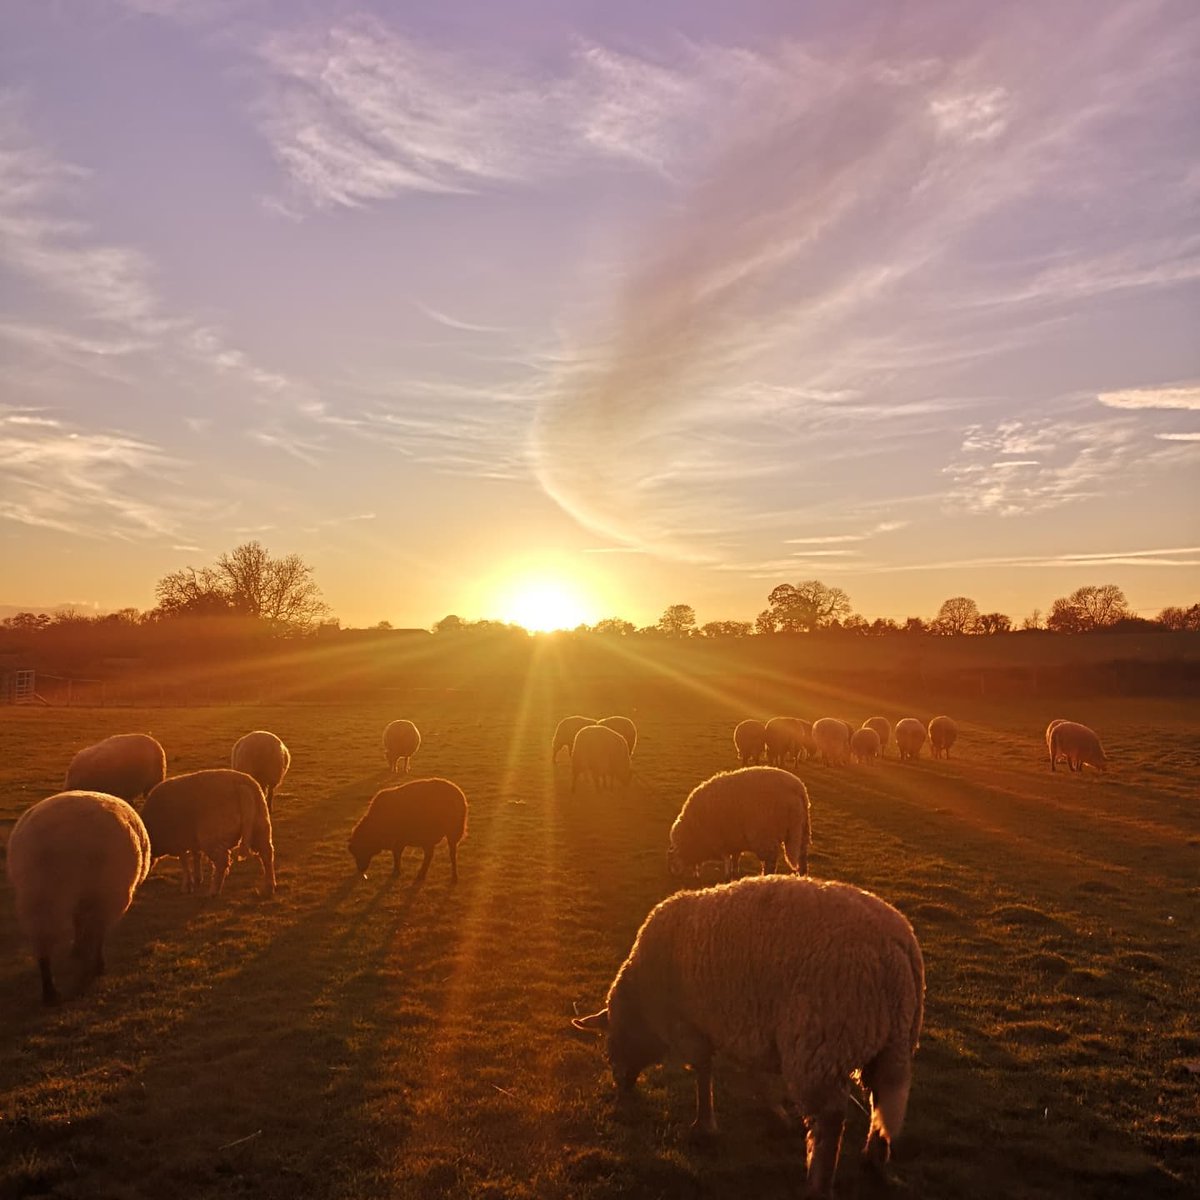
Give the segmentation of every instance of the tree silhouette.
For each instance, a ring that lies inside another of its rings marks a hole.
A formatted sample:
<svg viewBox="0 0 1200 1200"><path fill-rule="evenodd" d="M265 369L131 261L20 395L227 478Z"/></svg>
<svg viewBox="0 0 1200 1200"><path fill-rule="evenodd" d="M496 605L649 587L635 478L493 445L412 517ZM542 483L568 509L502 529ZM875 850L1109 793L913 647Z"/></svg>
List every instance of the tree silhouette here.
<svg viewBox="0 0 1200 1200"><path fill-rule="evenodd" d="M850 599L843 589L828 586L817 580L808 580L795 585L784 583L773 589L768 597L769 608L759 615L756 625L759 632L808 632L831 625L850 614Z"/></svg>
<svg viewBox="0 0 1200 1200"><path fill-rule="evenodd" d="M1072 633L1089 632L1110 627L1132 616L1123 591L1115 585L1081 586L1068 597L1055 599L1046 622L1047 628L1057 632Z"/></svg>
<svg viewBox="0 0 1200 1200"><path fill-rule="evenodd" d="M660 617L657 628L668 636L679 637L689 636L694 632L696 625L696 616L692 606L684 604L676 604L668 607Z"/></svg>
<svg viewBox="0 0 1200 1200"><path fill-rule="evenodd" d="M967 597L960 596L947 599L942 605L932 624L933 631L945 635L961 635L975 632L979 619L979 612L975 601Z"/></svg>

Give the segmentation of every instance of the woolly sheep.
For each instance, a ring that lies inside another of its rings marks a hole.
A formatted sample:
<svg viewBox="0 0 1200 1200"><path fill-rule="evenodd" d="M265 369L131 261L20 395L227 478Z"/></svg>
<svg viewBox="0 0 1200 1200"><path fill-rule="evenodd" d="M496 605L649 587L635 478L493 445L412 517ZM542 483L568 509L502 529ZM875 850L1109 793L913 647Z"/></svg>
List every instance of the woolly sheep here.
<svg viewBox="0 0 1200 1200"><path fill-rule="evenodd" d="M134 733L113 735L76 753L69 764L65 779L65 790L94 791L116 796L127 801L146 794L166 776L166 761L163 746L149 734Z"/></svg>
<svg viewBox="0 0 1200 1200"><path fill-rule="evenodd" d="M1097 734L1090 728L1080 723L1069 721L1060 721L1048 733L1050 741L1050 763L1052 771L1056 769L1055 763L1059 757L1065 757L1070 771L1082 771L1084 764L1089 765L1106 772L1108 761Z"/></svg>
<svg viewBox="0 0 1200 1200"><path fill-rule="evenodd" d="M575 737L579 730L586 726L598 723L595 719L583 716L574 715L566 717L559 721L554 734L552 753L552 760L556 759L559 750L565 747L570 758Z"/></svg>
<svg viewBox="0 0 1200 1200"><path fill-rule="evenodd" d="M692 1066L696 1078L697 1108L694 1130L715 1131L712 1060L716 1052L758 1070L782 1075L786 1091L808 1126L808 1196L829 1197L837 1163L852 1072L859 1071L872 1100L871 1125L863 1156L876 1167L885 1161L904 1120L923 1015L924 971L921 952L908 920L888 903L849 884L770 875L673 895L651 911L609 990L605 1010L572 1022L577 1028L606 1031L609 1063L618 1088L632 1090L644 1068L671 1055Z"/></svg>
<svg viewBox="0 0 1200 1200"><path fill-rule="evenodd" d="M742 766L747 766L758 763L766 747L766 728L763 722L755 719L748 719L740 722L734 729L734 744Z"/></svg>
<svg viewBox="0 0 1200 1200"><path fill-rule="evenodd" d="M932 758L949 758L951 748L957 739L958 729L953 719L943 714L934 718L929 722L928 731Z"/></svg>
<svg viewBox="0 0 1200 1200"><path fill-rule="evenodd" d="M716 859L725 861L726 878L736 874L741 852L750 851L760 859L762 872L775 870L781 845L789 869L806 874L811 836L809 795L802 781L789 771L769 766L752 766L717 774L697 786L688 796L670 831L668 849L668 868L674 877L695 876L701 863Z"/></svg>
<svg viewBox="0 0 1200 1200"><path fill-rule="evenodd" d="M818 754L826 765L845 764L849 761L851 731L846 722L833 718L825 717L815 722L812 729L812 736Z"/></svg>
<svg viewBox="0 0 1200 1200"><path fill-rule="evenodd" d="M43 1003L52 1005L60 998L52 974L52 959L59 947L72 937L71 955L81 964L85 979L104 972L103 944L107 933L131 905L134 893L149 871L151 861L150 840L141 818L127 802L112 795L86 790L70 790L36 802L19 817L8 839L7 872L15 892L16 916L32 947L41 976Z"/></svg>
<svg viewBox="0 0 1200 1200"><path fill-rule="evenodd" d="M598 723L612 729L621 734L627 744L630 756L634 753L638 737L638 733L635 723L627 717L616 715L601 719Z"/></svg>
<svg viewBox="0 0 1200 1200"><path fill-rule="evenodd" d="M864 726L854 732L850 740L850 751L852 756L859 764L863 764L879 757L881 753L881 743L879 735L875 729Z"/></svg>
<svg viewBox="0 0 1200 1200"><path fill-rule="evenodd" d="M214 866L211 895L219 895L230 867L230 853L235 847L260 858L264 896L272 896L276 887L271 819L260 784L246 773L225 768L199 770L169 778L156 786L147 798L142 815L149 834L153 858L179 856L183 869L183 888L186 893L195 890L200 883L201 855L207 856Z"/></svg>
<svg viewBox="0 0 1200 1200"><path fill-rule="evenodd" d="M458 883L457 848L466 835L468 806L465 795L456 784L441 778L427 778L408 782L380 790L372 798L364 815L353 828L348 847L364 880L372 858L379 852L391 850L393 858L393 877L399 877L402 854L407 846L423 849L424 859L413 883L420 883L425 879L437 845L445 839L449 849L452 883Z"/></svg>
<svg viewBox="0 0 1200 1200"><path fill-rule="evenodd" d="M892 732L890 722L884 717L873 717L866 720L863 724L864 728L874 729L880 740L880 755L883 755L890 741Z"/></svg>
<svg viewBox="0 0 1200 1200"><path fill-rule="evenodd" d="M797 718L789 718L796 730L797 762L799 761L799 752L803 751L806 759L815 758L818 752L812 735L813 723Z"/></svg>
<svg viewBox="0 0 1200 1200"><path fill-rule="evenodd" d="M926 739L926 730L924 724L917 718L904 718L897 722L894 732L900 759L918 759L920 750Z"/></svg>
<svg viewBox="0 0 1200 1200"><path fill-rule="evenodd" d="M1060 718L1051 721L1047 727L1045 734L1045 738L1047 753L1052 755L1052 770L1053 765L1056 760L1051 749L1051 743L1053 730L1059 725L1064 723L1065 719ZM1065 756L1060 753L1056 758L1061 758Z"/></svg>
<svg viewBox="0 0 1200 1200"><path fill-rule="evenodd" d="M273 797L276 789L282 782L290 767L290 753L286 745L275 734L260 730L246 734L236 742L231 755L231 768L248 774L257 781L264 790L268 812L273 812Z"/></svg>
<svg viewBox="0 0 1200 1200"><path fill-rule="evenodd" d="M595 788L610 787L617 783L628 786L631 781L631 769L628 743L622 735L608 726L597 724L583 727L576 735L572 750L572 776L571 793L575 793L580 775L587 775Z"/></svg>
<svg viewBox="0 0 1200 1200"><path fill-rule="evenodd" d="M799 731L793 718L776 717L767 721L764 728L765 746L767 762L770 766L779 767L785 766L789 756L794 762L798 760L798 737Z"/></svg>
<svg viewBox="0 0 1200 1200"><path fill-rule="evenodd" d="M421 736L416 726L409 720L394 720L386 726L383 735L383 745L389 768L394 774L397 770L399 762L403 759L403 773L408 774L411 758L421 746Z"/></svg>

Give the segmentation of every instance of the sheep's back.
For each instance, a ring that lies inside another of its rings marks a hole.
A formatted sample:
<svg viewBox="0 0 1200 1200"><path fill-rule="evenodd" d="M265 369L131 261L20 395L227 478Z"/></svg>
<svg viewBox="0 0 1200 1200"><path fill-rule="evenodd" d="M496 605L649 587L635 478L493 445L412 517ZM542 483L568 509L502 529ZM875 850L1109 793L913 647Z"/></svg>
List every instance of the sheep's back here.
<svg viewBox="0 0 1200 1200"><path fill-rule="evenodd" d="M788 771L768 766L751 766L718 774L698 785L687 798L671 830L671 841L690 865L757 847L765 841L781 842L786 838L792 819L807 807L807 795L801 781Z"/></svg>
<svg viewBox="0 0 1200 1200"><path fill-rule="evenodd" d="M148 791L166 776L165 753L160 743L150 735L135 733L113 735L77 752L69 764L65 779L65 791L96 791L129 800Z"/></svg>
<svg viewBox="0 0 1200 1200"><path fill-rule="evenodd" d="M290 767L290 752L281 739L273 733L263 730L257 730L244 735L235 743L231 755L231 768L249 775L263 787L279 786Z"/></svg>

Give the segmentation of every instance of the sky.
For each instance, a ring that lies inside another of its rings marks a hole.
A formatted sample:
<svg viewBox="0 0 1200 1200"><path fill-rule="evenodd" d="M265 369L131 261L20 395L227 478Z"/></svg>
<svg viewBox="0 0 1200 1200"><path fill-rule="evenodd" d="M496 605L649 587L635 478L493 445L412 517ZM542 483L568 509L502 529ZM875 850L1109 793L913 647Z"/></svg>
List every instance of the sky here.
<svg viewBox="0 0 1200 1200"><path fill-rule="evenodd" d="M1142 614L1200 598L1200 8L1190 0L1028 2L717 0L466 0L444 5L296 0L12 0L0 9L0 605L151 608L158 578L257 538L274 553L302 555L342 624L428 625L443 616L519 618L521 602L561 607L565 622L619 616L649 624L671 603L691 603L701 620L754 617L775 584L817 578L844 589L865 616L931 615L954 594L1019 618L1083 584L1118 583Z"/></svg>

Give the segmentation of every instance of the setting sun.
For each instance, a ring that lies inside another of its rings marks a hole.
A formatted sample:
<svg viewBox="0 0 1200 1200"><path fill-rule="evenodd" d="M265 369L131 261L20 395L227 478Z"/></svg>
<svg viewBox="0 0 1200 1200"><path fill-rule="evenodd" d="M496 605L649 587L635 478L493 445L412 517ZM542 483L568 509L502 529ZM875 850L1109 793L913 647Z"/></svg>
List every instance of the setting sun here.
<svg viewBox="0 0 1200 1200"><path fill-rule="evenodd" d="M597 618L591 606L573 585L560 580L543 578L525 578L513 583L502 596L499 611L500 619L517 624L532 632L544 632L573 628L581 624L594 622Z"/></svg>

